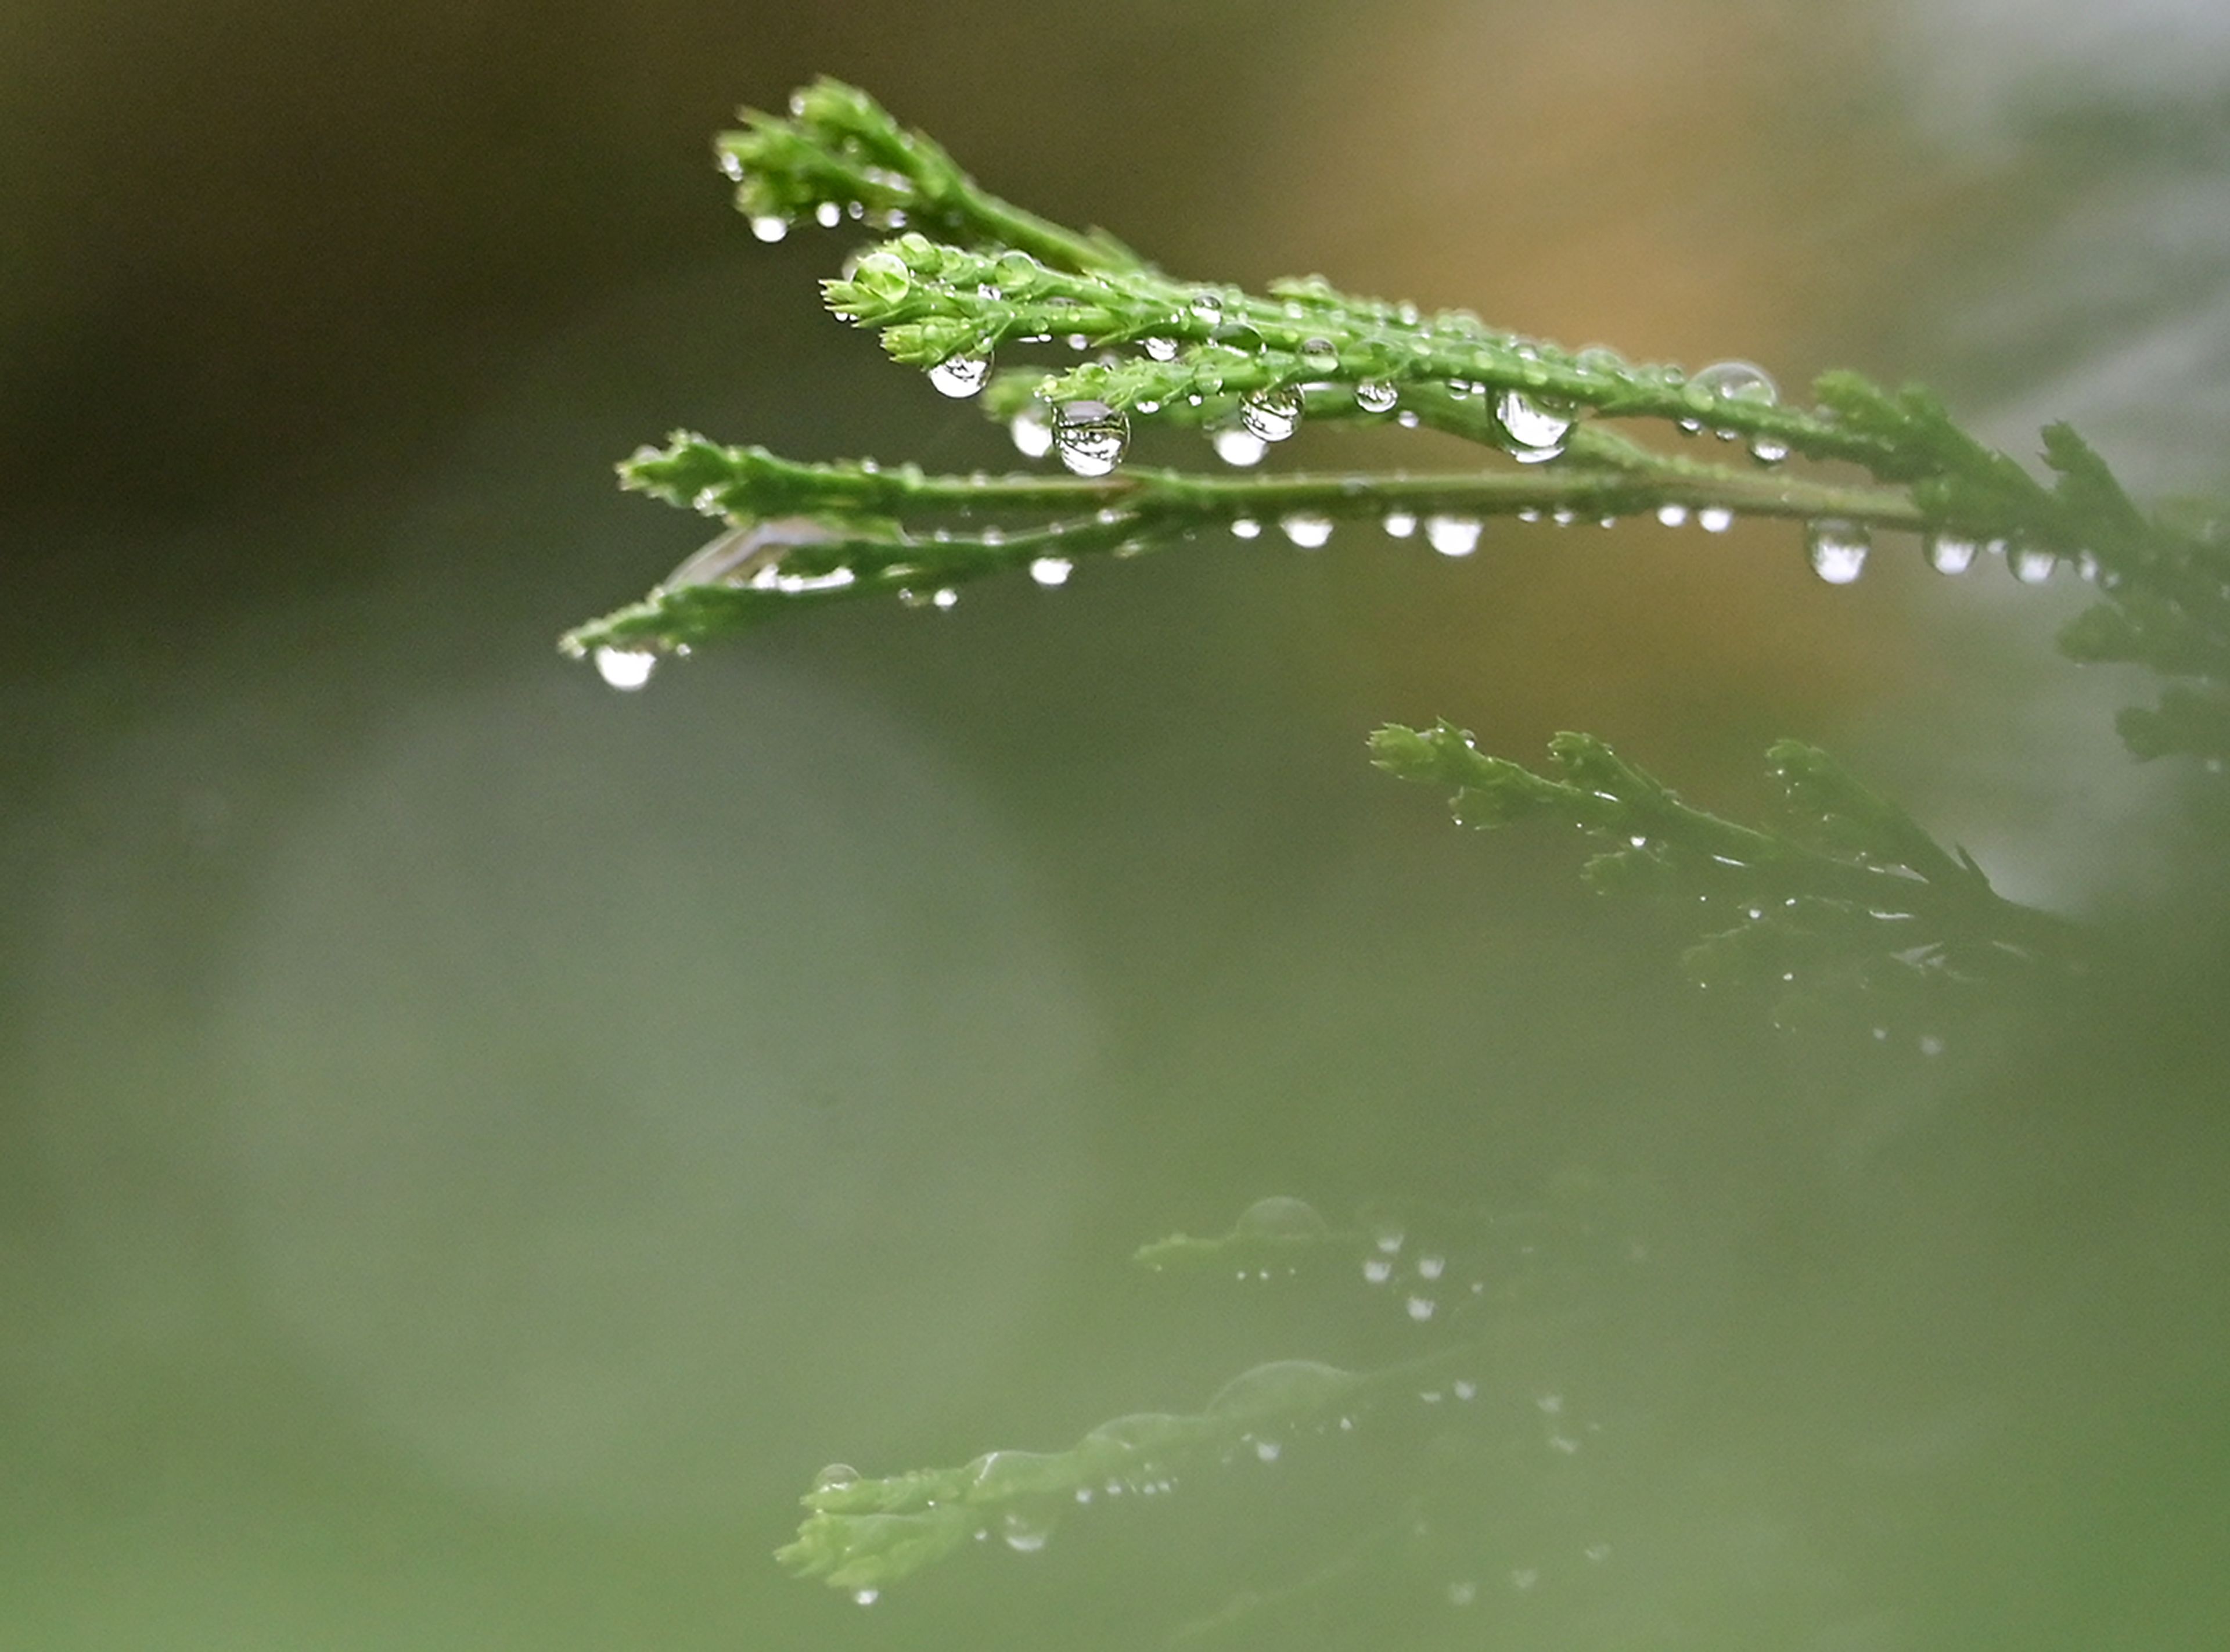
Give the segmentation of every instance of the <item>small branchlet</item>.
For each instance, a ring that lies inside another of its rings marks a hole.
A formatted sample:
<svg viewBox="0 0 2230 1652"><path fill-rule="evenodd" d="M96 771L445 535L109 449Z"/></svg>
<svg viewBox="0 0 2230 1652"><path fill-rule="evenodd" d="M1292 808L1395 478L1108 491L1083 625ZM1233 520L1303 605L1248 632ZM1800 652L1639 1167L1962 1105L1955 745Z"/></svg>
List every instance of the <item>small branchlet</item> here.
<svg viewBox="0 0 2230 1652"><path fill-rule="evenodd" d="M972 1538L997 1532L1011 1547L1026 1551L1043 1546L1057 1521L1098 1495L1165 1490L1177 1477L1312 1422L1389 1385L1414 1379L1424 1361L1366 1376L1311 1360L1281 1360L1254 1367L1230 1380L1198 1414L1135 1413L1099 1424L1067 1450L1050 1452L993 1450L958 1468L926 1469L868 1480L840 1465L823 1471L816 1486L802 1499L809 1512L793 1540L774 1556L787 1571L867 1597L953 1552Z"/></svg>
<svg viewBox="0 0 2230 1652"><path fill-rule="evenodd" d="M1444 723L1425 730L1389 726L1372 736L1374 762L1400 777L1452 789L1458 820L1484 829L1542 817L1569 822L1606 847L1588 860L1582 875L1598 891L1648 890L1700 904L1716 921L1735 913L1737 922L1706 935L1684 957L1698 984L1770 986L1787 998L1834 983L1886 993L1989 980L2074 961L2076 931L2061 919L1999 897L1969 857L1939 846L1904 810L1865 788L1822 750L1792 740L1776 743L1767 759L1790 817L1783 831L1758 830L1699 810L1593 736L1564 732L1550 742L1553 771L1542 773L1478 750L1470 733Z"/></svg>

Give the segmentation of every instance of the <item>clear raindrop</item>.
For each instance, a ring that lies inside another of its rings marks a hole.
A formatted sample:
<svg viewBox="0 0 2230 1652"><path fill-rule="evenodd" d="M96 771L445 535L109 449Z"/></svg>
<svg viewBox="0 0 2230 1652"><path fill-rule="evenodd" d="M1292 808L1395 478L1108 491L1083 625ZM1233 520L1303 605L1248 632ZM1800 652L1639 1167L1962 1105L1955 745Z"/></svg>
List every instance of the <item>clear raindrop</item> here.
<svg viewBox="0 0 2230 1652"><path fill-rule="evenodd" d="M1707 395L1724 400L1769 406L1778 403L1778 389L1770 376L1762 368L1745 361L1734 360L1717 363L1698 370L1688 382L1691 389L1702 389Z"/></svg>
<svg viewBox="0 0 2230 1652"><path fill-rule="evenodd" d="M1772 466L1783 462L1789 456L1790 447L1787 442L1775 437L1760 434L1752 437L1749 444L1749 451L1755 460L1761 465Z"/></svg>
<svg viewBox="0 0 2230 1652"><path fill-rule="evenodd" d="M1016 1512L1009 1511L1003 1516L1001 1527L1002 1537L1009 1548L1018 1552L1031 1553L1042 1551L1049 1542L1052 1528L1050 1522L1032 1520Z"/></svg>
<svg viewBox="0 0 2230 1652"><path fill-rule="evenodd" d="M1316 512L1298 511L1288 513L1280 518L1279 525L1285 536L1296 546L1304 549L1318 549L1327 543L1333 531L1333 524L1330 517Z"/></svg>
<svg viewBox="0 0 2230 1652"><path fill-rule="evenodd" d="M1696 522L1704 530L1715 534L1726 532L1733 524L1734 513L1730 508L1718 506L1705 506L1696 511Z"/></svg>
<svg viewBox="0 0 2230 1652"><path fill-rule="evenodd" d="M1035 559L1029 564L1029 573L1032 579L1041 587L1053 588L1065 584L1070 576L1073 565L1069 559L1057 556L1047 556Z"/></svg>
<svg viewBox="0 0 2230 1652"><path fill-rule="evenodd" d="M1871 543L1870 533L1865 527L1842 519L1821 519L1808 524L1806 533L1808 557L1814 573L1824 582L1838 585L1851 584L1862 575Z"/></svg>
<svg viewBox="0 0 2230 1652"><path fill-rule="evenodd" d="M1281 1455L1282 1447L1279 1442L1269 1439L1260 1439L1254 1442L1254 1450L1258 1460L1266 1463L1277 1461Z"/></svg>
<svg viewBox="0 0 2230 1652"><path fill-rule="evenodd" d="M1299 427L1304 408L1299 390L1290 387L1278 387L1253 393L1241 399L1239 416L1245 429L1265 442L1282 441L1291 437Z"/></svg>
<svg viewBox="0 0 2230 1652"><path fill-rule="evenodd" d="M749 222L752 233L761 242L770 243L778 242L784 239L790 228L789 221L780 215L753 215Z"/></svg>
<svg viewBox="0 0 2230 1652"><path fill-rule="evenodd" d="M1258 1200L1240 1214L1234 1224L1234 1234L1279 1240L1314 1239L1324 1237L1331 1231L1324 1216L1305 1200L1287 1196L1273 1196Z"/></svg>
<svg viewBox="0 0 2230 1652"><path fill-rule="evenodd" d="M2057 555L2052 550L2018 545L2009 554L2008 567L2016 579L2025 584L2040 584L2049 579L2059 563Z"/></svg>
<svg viewBox="0 0 2230 1652"><path fill-rule="evenodd" d="M1686 505L1675 503L1667 503L1659 506L1655 513L1657 520L1662 524L1669 528L1676 528L1686 524L1689 514Z"/></svg>
<svg viewBox="0 0 2230 1652"><path fill-rule="evenodd" d="M1363 411L1374 414L1382 414L1394 410L1398 402L1398 392L1392 383L1377 381L1365 381L1356 385L1354 391L1357 404Z"/></svg>
<svg viewBox="0 0 2230 1652"><path fill-rule="evenodd" d="M941 588L933 593L931 601L934 607L940 611L950 611L956 607L959 599L957 592L949 588Z"/></svg>
<svg viewBox="0 0 2230 1652"><path fill-rule="evenodd" d="M1312 337L1300 344L1299 353L1302 363L1312 373L1330 374L1337 370L1339 363L1337 350L1330 340L1320 337Z"/></svg>
<svg viewBox="0 0 2230 1652"><path fill-rule="evenodd" d="M1573 421L1569 415L1542 407L1519 390L1512 389L1503 392L1497 407L1497 417L1516 448L1536 451L1558 449Z"/></svg>
<svg viewBox="0 0 2230 1652"><path fill-rule="evenodd" d="M1363 1275L1367 1283L1375 1284L1383 1283L1390 1278L1393 1270L1391 1262L1384 1258L1374 1257L1364 1261L1362 1265Z"/></svg>
<svg viewBox="0 0 2230 1652"><path fill-rule="evenodd" d="M1056 413L1052 431L1052 444L1065 467L1075 474L1092 478L1109 474L1118 466L1125 453L1130 434L1129 419L1122 411L1099 401L1082 400L1064 404Z"/></svg>
<svg viewBox="0 0 2230 1652"><path fill-rule="evenodd" d="M1247 467L1258 464L1266 453L1267 441L1250 429L1238 426L1230 426L1215 431L1209 439L1217 455L1225 463L1239 467Z"/></svg>
<svg viewBox="0 0 2230 1652"><path fill-rule="evenodd" d="M842 1462L832 1462L821 1469L815 1477L814 1487L815 1490L825 1490L856 1483L861 1477L860 1471L849 1464Z"/></svg>
<svg viewBox="0 0 2230 1652"><path fill-rule="evenodd" d="M603 680L612 688L623 691L633 691L643 688L651 678L657 663L656 654L648 652L601 646L594 651L594 664Z"/></svg>
<svg viewBox="0 0 2230 1652"><path fill-rule="evenodd" d="M1470 555L1475 550L1481 534L1481 524L1479 519L1460 516L1436 514L1427 518L1424 524L1427 539L1435 551L1448 557L1460 557Z"/></svg>
<svg viewBox="0 0 2230 1652"><path fill-rule="evenodd" d="M1407 1299L1406 1308L1408 1316L1415 1321L1422 1322L1432 1318L1436 1309L1436 1302L1428 1296L1413 1295Z"/></svg>
<svg viewBox="0 0 2230 1652"><path fill-rule="evenodd" d="M942 394L956 399L973 396L983 389L991 372L994 359L988 348L957 351L930 369L927 375L931 385Z"/></svg>
<svg viewBox="0 0 2230 1652"><path fill-rule="evenodd" d="M1140 340L1141 349L1146 357L1157 362L1166 363L1175 360L1180 348L1176 339L1165 337L1153 336Z"/></svg>
<svg viewBox="0 0 2230 1652"><path fill-rule="evenodd" d="M816 224L824 228L835 228L841 222L842 215L841 209L836 202L832 201L825 201L815 206L815 215Z"/></svg>
<svg viewBox="0 0 2230 1652"><path fill-rule="evenodd" d="M873 1605L880 1597L880 1592L876 1588L866 1587L854 1591L853 1598L855 1604L863 1607Z"/></svg>
<svg viewBox="0 0 2230 1652"><path fill-rule="evenodd" d="M1244 540L1252 540L1259 537L1261 531L1261 524L1252 517L1240 517L1234 519L1230 525L1230 530L1235 537Z"/></svg>
<svg viewBox="0 0 2230 1652"><path fill-rule="evenodd" d="M1390 511L1383 519L1383 529L1389 536L1397 538L1408 538L1415 532L1419 520L1410 511Z"/></svg>
<svg viewBox="0 0 2230 1652"><path fill-rule="evenodd" d="M1949 575L1962 575L1971 567L1979 551L1979 543L1973 537L1948 532L1935 532L1928 535L1924 541L1924 550L1930 565L1938 573Z"/></svg>

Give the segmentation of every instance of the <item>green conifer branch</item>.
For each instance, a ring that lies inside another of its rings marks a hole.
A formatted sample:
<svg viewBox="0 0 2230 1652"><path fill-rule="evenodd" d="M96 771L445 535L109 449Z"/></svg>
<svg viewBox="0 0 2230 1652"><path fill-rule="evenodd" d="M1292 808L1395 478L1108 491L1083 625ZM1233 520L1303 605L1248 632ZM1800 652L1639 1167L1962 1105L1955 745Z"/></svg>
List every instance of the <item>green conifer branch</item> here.
<svg viewBox="0 0 2230 1652"><path fill-rule="evenodd" d="M1450 788L1460 823L1488 829L1540 817L1563 821L1606 846L1586 863L1582 877L1600 892L1644 890L1700 903L1714 922L1735 917L1689 950L1684 961L1699 984L1744 982L1811 989L1826 979L1885 990L1988 980L2045 966L2069 966L2079 958L2079 932L2065 920L2001 897L1969 857L1939 846L1904 810L1863 787L1822 750L1792 740L1775 743L1768 765L1789 808L1789 826L1780 832L1744 826L1698 809L1590 735L1560 733L1550 742L1551 773L1479 752L1471 733L1443 722L1425 731L1390 725L1372 736L1373 762L1397 777Z"/></svg>

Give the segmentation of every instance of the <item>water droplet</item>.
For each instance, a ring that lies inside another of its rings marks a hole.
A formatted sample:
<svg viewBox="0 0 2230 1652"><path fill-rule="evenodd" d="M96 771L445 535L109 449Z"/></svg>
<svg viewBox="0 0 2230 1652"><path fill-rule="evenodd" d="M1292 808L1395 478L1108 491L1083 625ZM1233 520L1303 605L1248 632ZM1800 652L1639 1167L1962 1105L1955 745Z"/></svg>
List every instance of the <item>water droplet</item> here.
<svg viewBox="0 0 2230 1652"><path fill-rule="evenodd" d="M1726 532L1733 524L1734 513L1730 508L1719 506L1705 506L1696 511L1696 522L1705 531L1716 534Z"/></svg>
<svg viewBox="0 0 2230 1652"><path fill-rule="evenodd" d="M1374 1241L1376 1250L1382 1253L1389 1256L1398 1254L1405 1242L1406 1236L1402 1231L1390 1229L1376 1235Z"/></svg>
<svg viewBox="0 0 2230 1652"><path fill-rule="evenodd" d="M1073 563L1067 558L1054 556L1035 558L1029 565L1029 573L1032 579L1041 587L1053 588L1065 584L1072 574Z"/></svg>
<svg viewBox="0 0 2230 1652"><path fill-rule="evenodd" d="M1383 529L1389 536L1397 538L1408 538L1415 533L1419 522L1415 514L1405 511L1389 511L1383 521Z"/></svg>
<svg viewBox="0 0 2230 1652"><path fill-rule="evenodd" d="M972 396L981 390L989 376L994 359L989 349L957 351L930 369L927 376L933 387L947 397L962 398Z"/></svg>
<svg viewBox="0 0 2230 1652"><path fill-rule="evenodd" d="M1576 1455L1582 1447L1579 1441L1561 1434L1551 1434L1546 1443L1550 1449L1564 1455Z"/></svg>
<svg viewBox="0 0 2230 1652"><path fill-rule="evenodd" d="M1420 1279L1432 1281L1439 1279L1445 1270L1446 1258L1438 1255L1426 1255L1418 1258L1415 1266L1415 1273Z"/></svg>
<svg viewBox="0 0 2230 1652"><path fill-rule="evenodd" d="M1748 448L1754 460L1763 466L1777 465L1786 460L1791 450L1788 443L1777 438L1761 434L1752 437Z"/></svg>
<svg viewBox="0 0 2230 1652"><path fill-rule="evenodd" d="M1408 1316L1415 1321L1422 1322L1432 1318L1436 1309L1436 1303L1433 1298L1417 1295L1413 1295L1408 1298L1405 1307Z"/></svg>
<svg viewBox="0 0 2230 1652"><path fill-rule="evenodd" d="M1299 354L1302 363L1310 372L1321 375L1328 375L1336 372L1340 363L1336 348L1330 340L1321 337L1312 337L1301 342Z"/></svg>
<svg viewBox="0 0 2230 1652"><path fill-rule="evenodd" d="M931 599L931 603L938 611L950 611L956 607L959 599L957 592L947 588L943 588L935 591Z"/></svg>
<svg viewBox="0 0 2230 1652"><path fill-rule="evenodd" d="M1452 1385L1453 1393L1458 1401L1469 1401L1476 1397L1478 1391L1477 1385L1470 1380L1459 1379Z"/></svg>
<svg viewBox="0 0 2230 1652"><path fill-rule="evenodd" d="M1476 548L1481 534L1481 524L1477 519L1451 515L1434 515L1427 518L1425 524L1426 537L1434 550L1446 556L1459 557L1470 555Z"/></svg>
<svg viewBox="0 0 2230 1652"><path fill-rule="evenodd" d="M1277 1461L1281 1455L1282 1444L1275 1440L1261 1439L1255 1442L1254 1447L1254 1454L1260 1461L1266 1463Z"/></svg>
<svg viewBox="0 0 2230 1652"><path fill-rule="evenodd" d="M1521 1592L1531 1591L1538 1582L1540 1575L1537 1568L1515 1568L1510 1574L1512 1586Z"/></svg>
<svg viewBox="0 0 2230 1652"><path fill-rule="evenodd" d="M1053 445L1065 467L1073 473L1087 477L1104 476L1112 472L1125 456L1130 434L1128 416L1102 402L1085 400L1067 403L1058 409L1052 429Z"/></svg>
<svg viewBox="0 0 2230 1652"><path fill-rule="evenodd" d="M1243 540L1252 540L1258 537L1261 531L1261 524L1254 518L1241 517L1234 519L1230 525L1230 530L1234 537Z"/></svg>
<svg viewBox="0 0 2230 1652"><path fill-rule="evenodd" d="M649 652L601 646L595 650L593 657L595 666L603 681L612 688L623 691L633 691L643 688L651 678L657 663L657 655Z"/></svg>
<svg viewBox="0 0 2230 1652"><path fill-rule="evenodd" d="M1871 543L1870 533L1863 526L1841 519L1819 519L1808 524L1806 532L1808 558L1814 574L1824 582L1838 585L1851 584L1862 575Z"/></svg>
<svg viewBox="0 0 2230 1652"><path fill-rule="evenodd" d="M1221 321L1222 314L1222 301L1215 292L1203 291L1196 294L1190 308L1195 318L1211 325Z"/></svg>
<svg viewBox="0 0 2230 1652"><path fill-rule="evenodd" d="M1333 530L1333 524L1328 517L1314 512L1296 511L1286 514L1279 519L1279 529L1295 546L1307 550L1320 548L1328 543Z"/></svg>
<svg viewBox="0 0 2230 1652"><path fill-rule="evenodd" d="M860 260L850 275L851 283L886 305L897 303L906 296L913 282L911 272L900 258L887 251L876 250Z"/></svg>
<svg viewBox="0 0 2230 1652"><path fill-rule="evenodd" d="M1932 1035L1923 1035L1918 1040L1918 1051L1924 1057L1933 1057L1942 1055L1946 1046L1943 1038Z"/></svg>
<svg viewBox="0 0 2230 1652"><path fill-rule="evenodd" d="M1401 427L1412 429L1419 427L1421 422L1421 415L1415 410L1404 408L1396 415L1396 422Z"/></svg>
<svg viewBox="0 0 2230 1652"><path fill-rule="evenodd" d="M1763 369L1744 360L1718 362L1698 370L1688 382L1691 389L1700 389L1709 395L1723 400L1769 406L1778 402L1777 386Z"/></svg>
<svg viewBox="0 0 2230 1652"><path fill-rule="evenodd" d="M1154 336L1143 338L1140 343L1141 349L1146 357L1157 362L1167 363L1174 360L1178 354L1179 345L1176 340L1166 337Z"/></svg>
<svg viewBox="0 0 2230 1652"><path fill-rule="evenodd" d="M1251 430L1240 426L1230 426L1215 431L1211 436L1211 443L1219 459L1234 466L1245 467L1258 464L1266 453L1267 442Z"/></svg>
<svg viewBox="0 0 2230 1652"><path fill-rule="evenodd" d="M1573 422L1569 415L1544 408L1518 390L1505 390L1497 406L1497 416L1514 447L1546 457L1553 456Z"/></svg>
<svg viewBox="0 0 2230 1652"><path fill-rule="evenodd" d="M1273 1196L1260 1199L1242 1212L1234 1223L1234 1234L1278 1240L1316 1239L1327 1236L1330 1228L1323 1216L1306 1201L1287 1196Z"/></svg>
<svg viewBox="0 0 2230 1652"><path fill-rule="evenodd" d="M1052 1529L1050 1522L1032 1520L1016 1512L1009 1511L1002 1518L1001 1534L1007 1546L1017 1552L1032 1553L1042 1551L1047 1545Z"/></svg>
<svg viewBox="0 0 2230 1652"><path fill-rule="evenodd" d="M2016 546L2009 553L2008 566L2015 579L2025 584L2040 584L2049 579L2058 564L2058 557L2053 551L2027 546Z"/></svg>
<svg viewBox="0 0 2230 1652"><path fill-rule="evenodd" d="M1009 434L1016 449L1027 458L1041 458L1051 451L1053 444L1052 426L1042 404L1034 402L1015 415L1009 422Z"/></svg>
<svg viewBox="0 0 2230 1652"><path fill-rule="evenodd" d="M815 206L815 215L816 224L824 228L834 228L841 222L842 215L841 209L836 202L832 201L825 201Z"/></svg>
<svg viewBox="0 0 2230 1652"><path fill-rule="evenodd" d="M779 242L787 235L790 228L789 220L777 215L754 215L750 221L751 232L761 241L767 243Z"/></svg>
<svg viewBox="0 0 2230 1652"><path fill-rule="evenodd" d="M1383 414L1393 410L1398 403L1398 392L1393 384L1378 381L1365 381L1356 385L1354 390L1355 399L1359 408L1365 412L1375 414Z"/></svg>
<svg viewBox="0 0 2230 1652"><path fill-rule="evenodd" d="M867 1587L854 1591L853 1598L855 1604L862 1607L872 1606L880 1598L880 1592L876 1588Z"/></svg>
<svg viewBox="0 0 2230 1652"><path fill-rule="evenodd" d="M1662 524L1669 528L1675 528L1684 525L1687 521L1689 513L1686 506L1675 503L1668 503L1660 505L1656 511L1656 518Z"/></svg>
<svg viewBox="0 0 2230 1652"><path fill-rule="evenodd" d="M1390 1278L1393 1269L1390 1261L1382 1257L1373 1257L1365 1260L1362 1265L1362 1273L1367 1283L1382 1284Z"/></svg>
<svg viewBox="0 0 2230 1652"><path fill-rule="evenodd" d="M815 1490L826 1490L856 1483L861 1477L858 1470L848 1463L832 1462L821 1469L815 1477L814 1487Z"/></svg>
<svg viewBox="0 0 2230 1652"><path fill-rule="evenodd" d="M1420 1392L1419 1398L1421 1402L1429 1405L1436 1405L1441 1403L1446 1397L1440 1390L1428 1390Z"/></svg>
<svg viewBox="0 0 2230 1652"><path fill-rule="evenodd" d="M1560 1394L1550 1393L1537 1398L1537 1407L1545 1415L1560 1415L1563 1409L1563 1398Z"/></svg>
<svg viewBox="0 0 2230 1652"><path fill-rule="evenodd" d="M746 170L740 157L731 151L723 151L719 154L718 164L720 171L732 181L741 182L746 175Z"/></svg>
<svg viewBox="0 0 2230 1652"><path fill-rule="evenodd" d="M1080 1504L1088 1504L1093 1500L1094 1495L1093 1488L1089 1487L1077 1487L1074 1495L1074 1499Z"/></svg>
<svg viewBox="0 0 2230 1652"><path fill-rule="evenodd" d="M1453 1582L1447 1585L1446 1593L1449 1604L1459 1608L1470 1606L1476 1600L1477 1591L1476 1584L1466 1580Z"/></svg>
<svg viewBox="0 0 2230 1652"><path fill-rule="evenodd" d="M1300 391L1290 387L1279 387L1255 392L1241 399L1239 416L1245 429L1266 442L1282 441L1291 437L1299 427L1304 409Z"/></svg>
<svg viewBox="0 0 2230 1652"><path fill-rule="evenodd" d="M1971 567L1980 549L1977 542L1970 537L1939 531L1929 534L1924 541L1924 550L1930 565L1939 573L1950 575L1963 574Z"/></svg>

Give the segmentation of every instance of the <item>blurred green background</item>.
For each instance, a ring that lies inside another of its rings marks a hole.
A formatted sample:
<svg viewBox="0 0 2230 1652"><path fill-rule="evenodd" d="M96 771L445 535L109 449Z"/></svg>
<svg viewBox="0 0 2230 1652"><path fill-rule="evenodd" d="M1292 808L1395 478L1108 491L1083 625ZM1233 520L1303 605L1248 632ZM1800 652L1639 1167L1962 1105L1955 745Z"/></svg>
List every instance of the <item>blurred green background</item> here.
<svg viewBox="0 0 2230 1652"><path fill-rule="evenodd" d="M797 454L1005 465L1004 440L817 310L835 239L753 242L709 162L710 132L822 71L862 83L1011 199L1112 229L1180 273L1254 283L1294 271L1649 359L1756 358L1792 390L1827 365L1930 380L2014 451L2071 415L2145 489L2219 489L2230 412L2230 26L2203 5L1675 0L1100 6L423 3L368 7L25 2L0 33L0 1646L39 1649L1150 1645L1244 1589L1274 1590L1459 1482L1467 1518L1373 1577L1367 1602L1228 1625L1237 1644L1866 1649L2215 1644L2230 1628L2222 829L2212 803L2119 754L2109 716L2143 686L2057 663L2048 638L2080 590L1937 580L1897 543L1854 588L1819 586L1786 531L1496 528L1466 563L1347 530L1321 556L1236 543L1085 570L1062 592L976 586L952 614L834 609L616 696L551 648L561 628L637 595L695 544L702 525L615 493L610 462L678 424ZM1397 1360L1428 1334L1352 1289L1271 1297L1132 1277L1131 1248L1174 1228L1213 1231L1262 1193L1524 1208L1579 1186L1621 1263L1574 1259L1490 1383L1521 1412L1552 1392L1600 1426L1570 1455L1498 1423L1228 1477L1138 1519L1074 1522L1042 1557L970 1553L864 1612L769 1563L816 1467L843 1457L873 1473L1067 1440L1117 1411L1187 1408L1260 1359ZM1447 715L1518 756L1563 726L1596 730L1711 805L1756 807L1756 754L1782 733L1834 746L2027 898L2098 916L2130 956L2091 987L1939 1026L1944 1052L1772 1032L1758 1005L1701 1006L1677 976L1678 922L1585 897L1562 842L1469 839L1363 760L1370 726Z"/></svg>

